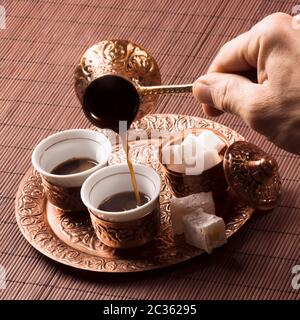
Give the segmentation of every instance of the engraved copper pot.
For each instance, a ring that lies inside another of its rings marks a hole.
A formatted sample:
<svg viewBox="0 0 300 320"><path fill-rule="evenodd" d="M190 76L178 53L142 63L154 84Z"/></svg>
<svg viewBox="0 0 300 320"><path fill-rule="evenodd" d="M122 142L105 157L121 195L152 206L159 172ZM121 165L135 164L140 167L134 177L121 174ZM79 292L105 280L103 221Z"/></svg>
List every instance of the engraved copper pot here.
<svg viewBox="0 0 300 320"><path fill-rule="evenodd" d="M80 62L75 71L75 90L84 112L89 121L98 127L107 128L111 128L117 132L120 120L127 121L128 127L133 121L138 119L149 113L154 108L159 94L168 94L192 92L192 84L184 85L161 86L161 77L158 65L153 57L142 47L132 42L125 40L104 40L90 47L81 57ZM125 88L121 90L120 86Z"/></svg>
<svg viewBox="0 0 300 320"><path fill-rule="evenodd" d="M223 165L226 179L229 185L231 190L237 198L254 208L260 210L269 210L276 207L280 199L282 185L277 162L273 157L262 150L257 146L251 143L244 141L237 141L228 147L225 153L224 158Z"/></svg>

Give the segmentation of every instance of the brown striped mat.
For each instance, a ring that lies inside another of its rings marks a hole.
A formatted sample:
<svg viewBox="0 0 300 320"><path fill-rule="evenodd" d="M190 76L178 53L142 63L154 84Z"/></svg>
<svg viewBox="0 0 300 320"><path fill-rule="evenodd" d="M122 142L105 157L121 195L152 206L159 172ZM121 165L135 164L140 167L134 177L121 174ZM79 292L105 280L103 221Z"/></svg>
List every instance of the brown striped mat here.
<svg viewBox="0 0 300 320"><path fill-rule="evenodd" d="M90 127L73 92L73 75L74 67L85 48L101 39L114 38L129 39L146 47L156 58L160 67L164 83L190 83L204 72L220 46L233 37L246 30L263 17L275 11L291 12L297 1L269 0L229 1L217 0L164 0L160 1L134 0L123 1L117 0L2 0L1 4L6 8L6 29L0 30L0 128L1 132L0 193L0 265L6 269L6 289L0 291L0 299L215 299L300 299L300 291L292 288L292 267L300 262L300 219L299 176L300 158L279 149L251 130L235 116L222 115L218 121L231 127L276 157L279 163L283 182L284 194L280 205L273 213L253 219L232 238L228 244L211 255L205 255L181 265L156 272L128 276L102 275L77 271L64 267L45 258L29 245L18 230L14 215L14 198L19 182L30 165L31 152L38 141L50 134L66 128ZM176 97L161 97L155 113L176 113L203 116L201 109L192 96L185 95Z"/></svg>

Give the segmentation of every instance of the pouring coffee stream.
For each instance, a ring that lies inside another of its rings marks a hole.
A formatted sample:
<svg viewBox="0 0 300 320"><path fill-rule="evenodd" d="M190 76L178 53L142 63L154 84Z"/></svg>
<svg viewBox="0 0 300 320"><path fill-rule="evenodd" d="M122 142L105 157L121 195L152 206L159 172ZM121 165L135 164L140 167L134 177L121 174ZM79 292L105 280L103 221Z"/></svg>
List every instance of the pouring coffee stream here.
<svg viewBox="0 0 300 320"><path fill-rule="evenodd" d="M92 124L99 128L105 128L110 129L118 133L119 129L120 121L126 121L127 129L129 128L133 121L138 120L152 111L157 101L158 95L169 94L189 93L192 92L193 84L176 85L161 85L161 78L159 69L155 60L145 49L138 45L126 40L106 40L98 43L89 48L83 55L75 71L75 91L80 101L85 115ZM124 135L122 141L122 143L126 154L128 166L130 171L133 188L135 192L137 203L140 203L140 199L132 163L130 158L128 141L124 142Z"/></svg>
<svg viewBox="0 0 300 320"><path fill-rule="evenodd" d="M125 151L127 162L130 174L131 182L134 191L136 202L136 203L139 207L141 204L141 198L137 183L134 171L134 169L130 155L130 150L128 142L127 131L126 133L120 134L121 140L121 142Z"/></svg>

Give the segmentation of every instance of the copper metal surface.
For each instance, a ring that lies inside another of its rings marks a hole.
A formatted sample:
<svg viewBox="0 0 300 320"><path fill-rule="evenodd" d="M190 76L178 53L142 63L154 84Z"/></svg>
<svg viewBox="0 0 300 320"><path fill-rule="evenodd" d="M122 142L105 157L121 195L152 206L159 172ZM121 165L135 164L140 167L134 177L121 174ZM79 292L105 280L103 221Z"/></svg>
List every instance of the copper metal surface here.
<svg viewBox="0 0 300 320"><path fill-rule="evenodd" d="M90 209L90 218L96 234L102 243L110 247L115 248L121 248L123 249L139 247L145 244L154 239L154 237L158 234L160 226L160 221L159 202L156 209L148 213L143 217L138 219L125 222L116 222L106 221L100 218L96 215Z"/></svg>
<svg viewBox="0 0 300 320"><path fill-rule="evenodd" d="M140 104L135 120L139 119L149 113L153 110L159 94L167 94L188 93L192 92L193 84L162 86L160 72L157 64L154 58L142 47L130 41L124 40L104 40L90 47L83 55L78 66L75 68L75 89L77 96L81 103L88 119L94 124L94 119L89 113L85 111L84 102L84 97L87 87L95 80L105 75L116 75L124 78L132 83L135 87L140 97Z"/></svg>
<svg viewBox="0 0 300 320"><path fill-rule="evenodd" d="M191 194L202 192L207 192L212 191L215 197L222 196L226 190L228 186L225 176L223 166L223 161L211 168L205 171L199 175L188 175L184 173L175 172L169 169L168 166L162 163L162 150L166 145L171 144L175 144L179 142L182 142L185 137L190 133L197 135L201 133L204 129L196 128L191 130L185 130L179 133L173 138L167 141L162 143L159 148L159 157L165 176L167 182L173 194L177 197L182 197L187 196ZM230 143L226 138L226 136L221 133L217 130L205 128L212 131L221 138L226 145L226 149ZM224 155L225 149L220 151L220 155Z"/></svg>
<svg viewBox="0 0 300 320"><path fill-rule="evenodd" d="M244 141L240 141L235 143L228 148L225 154L224 161L224 169L227 181L237 196L249 205L261 210L269 210L275 208L279 200L281 192L281 181L278 170L278 166L276 160L268 154L255 145Z"/></svg>
<svg viewBox="0 0 300 320"><path fill-rule="evenodd" d="M87 88L94 80L106 75L117 75L122 77L129 81L136 86L148 86L161 84L161 75L157 64L155 60L145 49L138 45L126 40L104 40L87 49L80 60L80 62L75 71L75 91L78 98L82 105L84 105L84 96ZM155 95L140 96L140 103L138 112L135 118L139 119L153 110L158 97ZM85 112L88 119L94 124L94 118L87 112Z"/></svg>
<svg viewBox="0 0 300 320"><path fill-rule="evenodd" d="M159 95L172 94L187 93L191 93L193 89L193 84L185 84L181 85L168 85L152 86L146 87L138 86L137 88L140 94L140 95L144 96L151 95Z"/></svg>
<svg viewBox="0 0 300 320"><path fill-rule="evenodd" d="M65 211L70 211L75 212L82 211L86 210L86 208L81 200L80 193L81 187L66 187L55 185L51 182L41 177L44 190L49 202L50 202L55 206Z"/></svg>
<svg viewBox="0 0 300 320"><path fill-rule="evenodd" d="M131 156L134 161L149 164L162 175L162 188L160 196L161 225L160 232L154 240L140 248L121 250L110 248L102 244L98 239L91 224L90 219L87 213L72 215L59 211L47 202L45 194L39 175L31 168L23 178L16 196L16 217L20 230L29 243L42 253L56 261L78 268L102 272L127 272L142 271L164 267L188 260L203 253L203 251L186 244L182 235L174 237L170 221L169 201L171 193L165 181L158 158L159 139L152 139L150 145L148 140L130 142L131 150ZM234 131L220 124L200 118L176 115L150 115L132 124L132 129L148 129L153 128L172 132L190 128L210 128L218 131L225 136L230 144L243 138ZM216 204L217 208L217 214L223 217L226 223L226 234L228 238L242 227L251 216L253 209L230 201L229 197ZM109 164L125 162L125 155L122 149L117 145L109 160ZM107 130L103 130L104 135Z"/></svg>

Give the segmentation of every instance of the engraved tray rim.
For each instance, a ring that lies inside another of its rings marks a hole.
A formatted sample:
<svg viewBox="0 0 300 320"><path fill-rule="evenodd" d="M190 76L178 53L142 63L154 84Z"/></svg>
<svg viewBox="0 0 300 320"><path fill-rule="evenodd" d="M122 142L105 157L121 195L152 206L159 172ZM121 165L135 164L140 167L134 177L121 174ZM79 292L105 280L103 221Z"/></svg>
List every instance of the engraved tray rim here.
<svg viewBox="0 0 300 320"><path fill-rule="evenodd" d="M171 266L201 255L205 251L188 246L192 248L191 253L174 258L170 252L170 258L162 261L154 264L149 258L149 264L135 264L132 259L109 258L98 256L92 253L89 254L73 247L59 238L51 228L45 209L47 202L44 195L40 201L44 206L39 214L33 213L31 217L37 221L32 228L27 224L26 219L30 219L30 215L26 216L27 208L22 207L20 203L21 197L25 196L30 203L30 197L22 192L26 186L26 182L30 184L28 179L35 177L36 181L32 180L31 184L37 183L38 178L32 166L21 179L16 195L15 204L15 214L18 226L25 239L38 251L49 258L55 261L78 269L97 272L118 273L141 272ZM158 121L164 126L168 126L176 124L178 130L181 130L194 127L203 128L214 128L226 135L230 136L229 141L232 142L245 139L240 134L225 126L216 122L198 117L176 114L151 114L133 123L132 128L137 129L147 129L152 128L157 129L156 125ZM237 224L233 220L226 224L227 239L240 229L248 220L254 211L254 208L246 207L245 213ZM43 239L43 231L45 236L51 236L50 240L54 241L58 247L58 251L48 249L47 244L48 239ZM38 190L33 190L33 195L31 195L31 200L36 196L41 196ZM77 262L77 259L80 255L84 258L88 257L92 261L85 260ZM37 242L35 238L41 236L41 240ZM24 215L19 214L22 209L24 211ZM37 220L39 215L42 220ZM188 121L188 127L184 127ZM106 130L101 130L105 134Z"/></svg>

